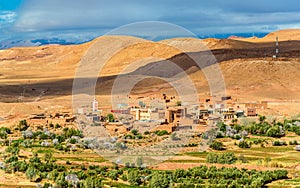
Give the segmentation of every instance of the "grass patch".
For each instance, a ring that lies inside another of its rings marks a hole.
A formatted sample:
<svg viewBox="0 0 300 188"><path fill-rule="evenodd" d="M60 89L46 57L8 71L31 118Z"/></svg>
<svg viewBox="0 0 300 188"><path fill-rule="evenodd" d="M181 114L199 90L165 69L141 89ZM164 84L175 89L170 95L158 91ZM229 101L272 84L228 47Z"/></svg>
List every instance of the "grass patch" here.
<svg viewBox="0 0 300 188"><path fill-rule="evenodd" d="M52 153L53 151L54 150L46 149L40 149L35 151L38 153L45 153L43 154L48 153Z"/></svg>
<svg viewBox="0 0 300 188"><path fill-rule="evenodd" d="M251 152L257 152L272 153L281 152L279 153L290 151L295 151L294 148L294 146L270 146L272 147L268 147L262 148L263 147L253 148L248 149L253 151Z"/></svg>
<svg viewBox="0 0 300 188"><path fill-rule="evenodd" d="M205 158L206 157L208 153L206 152L188 152L186 153L185 154L185 155L197 157L204 157Z"/></svg>

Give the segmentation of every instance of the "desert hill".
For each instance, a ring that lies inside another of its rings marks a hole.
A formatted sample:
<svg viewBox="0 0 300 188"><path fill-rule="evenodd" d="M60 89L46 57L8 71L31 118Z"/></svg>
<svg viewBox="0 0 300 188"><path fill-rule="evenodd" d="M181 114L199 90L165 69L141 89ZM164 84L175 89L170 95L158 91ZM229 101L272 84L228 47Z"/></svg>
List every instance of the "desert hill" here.
<svg viewBox="0 0 300 188"><path fill-rule="evenodd" d="M52 45L36 47L25 47L13 48L0 51L0 104L0 117L6 116L12 105L27 104L18 108L23 108L28 114L28 109L39 111L38 109L48 108L49 104L59 104L64 108L70 109L73 79L78 65L90 47L98 42L106 43L117 42L122 45L126 46L126 41L134 42L135 44L125 48L113 55L106 64L98 79L96 92L101 104L108 105L108 100L114 80L119 73L126 74L137 74L146 75L150 72L159 72L159 70L168 68L164 62L171 61L186 72L196 86L200 97L209 94L209 88L203 72L207 67L200 69L189 56L199 56L208 51L214 55L222 71L225 80L227 93L242 101L255 101L259 100L278 101L295 101L300 99L300 63L299 38L300 30L285 30L272 33L261 39L206 39L201 41L206 47L199 50L199 39L183 38L177 38L154 42L134 37L118 36L109 36L101 37L88 43L77 45ZM132 95L156 95L160 92L171 92L176 93L167 82L157 79L147 79L138 83L132 91ZM280 51L279 58L272 60L275 50L274 36L278 36L280 41ZM188 44L189 48L182 51L173 47L175 43L179 48L182 43ZM161 76L170 76L180 74L177 70ZM99 47L102 52L109 52L105 45ZM18 110L18 114L22 114L22 110ZM9 115L15 115L12 110ZM125 70L130 65L131 69ZM32 106L40 106L38 108Z"/></svg>
<svg viewBox="0 0 300 188"><path fill-rule="evenodd" d="M241 38L237 38L235 39L240 41L255 42L275 42L277 36L279 41L299 41L300 39L300 29L288 29L284 30L280 30L273 32L270 33L265 36L266 37L260 38L255 37L243 39Z"/></svg>

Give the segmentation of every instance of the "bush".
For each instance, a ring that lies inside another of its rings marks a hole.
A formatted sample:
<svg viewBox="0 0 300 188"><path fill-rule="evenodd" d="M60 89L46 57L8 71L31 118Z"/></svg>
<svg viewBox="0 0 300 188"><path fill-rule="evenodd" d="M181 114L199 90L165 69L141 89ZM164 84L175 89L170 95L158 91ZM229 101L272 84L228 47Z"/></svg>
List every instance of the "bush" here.
<svg viewBox="0 0 300 188"><path fill-rule="evenodd" d="M5 163L11 163L17 161L18 161L18 157L14 155L15 156L12 156L6 160L5 159Z"/></svg>
<svg viewBox="0 0 300 188"><path fill-rule="evenodd" d="M137 134L135 137L135 139L142 139L144 137L140 134Z"/></svg>
<svg viewBox="0 0 300 188"><path fill-rule="evenodd" d="M126 134L128 135L125 135L125 139L133 139L134 137L134 136L130 134Z"/></svg>
<svg viewBox="0 0 300 188"><path fill-rule="evenodd" d="M96 176L94 176L90 177L86 178L86 179L83 183L84 186L82 187L87 188L98 188L102 187L102 179Z"/></svg>
<svg viewBox="0 0 300 188"><path fill-rule="evenodd" d="M45 182L42 188L49 188L53 187L53 185L47 182Z"/></svg>
<svg viewBox="0 0 300 188"><path fill-rule="evenodd" d="M155 134L159 136L162 136L170 134L167 132L169 131L163 130L158 130L154 132L156 133Z"/></svg>
<svg viewBox="0 0 300 188"><path fill-rule="evenodd" d="M36 181L36 179L39 173L39 171L35 168L31 166L29 167L28 168L25 173L26 177L29 179L31 180L29 181Z"/></svg>
<svg viewBox="0 0 300 188"><path fill-rule="evenodd" d="M11 134L11 130L9 128L5 127L1 127L0 130L0 138L5 139L7 138L7 134Z"/></svg>
<svg viewBox="0 0 300 188"><path fill-rule="evenodd" d="M266 132L267 136L271 137L275 137L279 138L285 135L284 131L282 127L283 126L279 126L278 125L274 126L268 129L267 134Z"/></svg>
<svg viewBox="0 0 300 188"><path fill-rule="evenodd" d="M60 126L57 122L57 124L55 124L55 129L61 128L61 124Z"/></svg>
<svg viewBox="0 0 300 188"><path fill-rule="evenodd" d="M131 133L134 135L137 135L138 134L138 130L137 129L133 129L132 131L131 129Z"/></svg>
<svg viewBox="0 0 300 188"><path fill-rule="evenodd" d="M289 141L289 145L298 145L298 143L295 139L294 141Z"/></svg>
<svg viewBox="0 0 300 188"><path fill-rule="evenodd" d="M65 138L71 138L73 136L78 136L82 138L83 138L83 136L82 131L78 130L71 128L73 129L64 128L63 133L64 131L63 136Z"/></svg>
<svg viewBox="0 0 300 188"><path fill-rule="evenodd" d="M59 187L68 187L68 183L65 179L66 174L64 173L60 173L57 178L56 177L55 184Z"/></svg>
<svg viewBox="0 0 300 188"><path fill-rule="evenodd" d="M250 143L246 141L239 141L238 146L238 147L243 148L251 148L251 143Z"/></svg>
<svg viewBox="0 0 300 188"><path fill-rule="evenodd" d="M130 184L133 185L137 186L141 184L142 183L141 178L139 172L135 170L132 170L128 172L127 179Z"/></svg>
<svg viewBox="0 0 300 188"><path fill-rule="evenodd" d="M226 153L219 154L215 153L209 153L206 158L206 162L211 163L228 164L232 164L236 162L237 161L237 157L233 154L235 153L230 152L226 152Z"/></svg>
<svg viewBox="0 0 300 188"><path fill-rule="evenodd" d="M170 179L166 173L156 172L152 174L150 179L149 182L149 187L152 188L166 188L170 187Z"/></svg>
<svg viewBox="0 0 300 188"><path fill-rule="evenodd" d="M20 120L18 126L17 126L19 131L26 131L29 126L28 125L26 120Z"/></svg>
<svg viewBox="0 0 300 188"><path fill-rule="evenodd" d="M112 115L114 114L109 113L107 116L108 121L110 122L114 122L115 120L114 116Z"/></svg>
<svg viewBox="0 0 300 188"><path fill-rule="evenodd" d="M7 147L5 151L12 154L13 155L18 155L20 151L19 147L17 146L13 147L15 146L10 146L8 147Z"/></svg>
<svg viewBox="0 0 300 188"><path fill-rule="evenodd" d="M275 146L285 146L288 144L284 141L277 140L273 142L272 145Z"/></svg>
<svg viewBox="0 0 300 188"><path fill-rule="evenodd" d="M71 138L69 142L72 144L76 144L77 142L77 140L73 138Z"/></svg>
<svg viewBox="0 0 300 188"><path fill-rule="evenodd" d="M215 141L211 144L210 145L209 147L215 150L224 150L225 149L223 143L221 142Z"/></svg>
<svg viewBox="0 0 300 188"><path fill-rule="evenodd" d="M11 130L9 128L5 127L1 127L0 130L0 132L4 132L8 134L12 134Z"/></svg>
<svg viewBox="0 0 300 188"><path fill-rule="evenodd" d="M1 130L0 134L0 138L3 139L7 139L7 133L6 132L2 132Z"/></svg>
<svg viewBox="0 0 300 188"><path fill-rule="evenodd" d="M55 147L55 149L57 149L61 151L65 149L64 148L61 144L57 144Z"/></svg>

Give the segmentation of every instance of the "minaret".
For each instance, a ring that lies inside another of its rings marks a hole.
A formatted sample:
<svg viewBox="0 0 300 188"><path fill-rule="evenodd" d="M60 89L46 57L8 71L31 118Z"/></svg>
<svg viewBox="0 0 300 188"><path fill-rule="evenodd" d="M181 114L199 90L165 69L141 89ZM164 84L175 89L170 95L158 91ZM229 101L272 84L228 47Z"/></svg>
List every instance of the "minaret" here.
<svg viewBox="0 0 300 188"><path fill-rule="evenodd" d="M92 105L92 110L93 112L97 112L98 110L98 103L96 99L94 98Z"/></svg>

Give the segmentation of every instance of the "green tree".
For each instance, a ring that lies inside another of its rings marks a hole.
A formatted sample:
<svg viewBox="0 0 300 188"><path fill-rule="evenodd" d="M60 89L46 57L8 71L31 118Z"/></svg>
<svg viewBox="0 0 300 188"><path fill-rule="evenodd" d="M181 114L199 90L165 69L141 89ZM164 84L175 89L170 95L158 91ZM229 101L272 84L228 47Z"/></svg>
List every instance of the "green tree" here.
<svg viewBox="0 0 300 188"><path fill-rule="evenodd" d="M28 126L29 127L27 122L24 118L24 120L20 120L18 125L18 129L19 131L23 131L27 130Z"/></svg>
<svg viewBox="0 0 300 188"><path fill-rule="evenodd" d="M82 187L87 188L101 188L102 186L102 179L96 176L92 176L87 178L86 179L83 184L84 186Z"/></svg>
<svg viewBox="0 0 300 188"><path fill-rule="evenodd" d="M137 135L138 134L138 130L137 129L133 129L132 131L131 129L131 133L134 135Z"/></svg>
<svg viewBox="0 0 300 188"><path fill-rule="evenodd" d="M266 120L266 116L261 116L260 114L259 119L260 123L262 123Z"/></svg>
<svg viewBox="0 0 300 188"><path fill-rule="evenodd" d="M132 185L136 185L136 186L141 184L142 183L140 173L139 175L139 171L135 170L132 170L128 172L127 178L128 182Z"/></svg>
<svg viewBox="0 0 300 188"><path fill-rule="evenodd" d="M149 181L149 187L152 188L166 188L170 187L170 177L165 173L160 172L156 172L151 175L151 179Z"/></svg>
<svg viewBox="0 0 300 188"><path fill-rule="evenodd" d="M113 180L117 180L118 178L118 170L110 170L108 174L108 177Z"/></svg>
<svg viewBox="0 0 300 188"><path fill-rule="evenodd" d="M223 143L221 142L215 141L211 144L210 145L209 147L215 150L224 150L225 149Z"/></svg>
<svg viewBox="0 0 300 188"><path fill-rule="evenodd" d="M112 115L114 114L109 113L107 116L108 121L110 122L114 122L115 120L114 116Z"/></svg>
<svg viewBox="0 0 300 188"><path fill-rule="evenodd" d="M251 148L251 143L248 142L244 140L243 141L239 141L238 146L238 147L243 148Z"/></svg>
<svg viewBox="0 0 300 188"><path fill-rule="evenodd" d="M39 171L35 168L33 166L29 166L26 171L25 174L28 179L30 179L30 181L35 181L38 175Z"/></svg>
<svg viewBox="0 0 300 188"><path fill-rule="evenodd" d="M18 146L13 147L15 146L10 146L8 147L7 147L5 151L12 154L13 155L19 155L20 150Z"/></svg>
<svg viewBox="0 0 300 188"><path fill-rule="evenodd" d="M68 187L68 183L65 178L66 174L64 173L60 173L56 179L55 183L57 186L64 187Z"/></svg>
<svg viewBox="0 0 300 188"><path fill-rule="evenodd" d="M44 157L44 161L47 163L51 162L55 159L53 159L53 155L52 151L48 153L45 153Z"/></svg>
<svg viewBox="0 0 300 188"><path fill-rule="evenodd" d="M266 136L273 137L277 137L277 138L281 137L285 135L285 133L282 127L277 125L273 126L267 130L266 134L268 135Z"/></svg>

